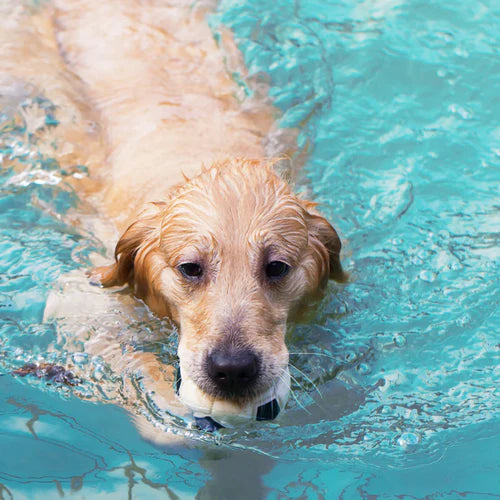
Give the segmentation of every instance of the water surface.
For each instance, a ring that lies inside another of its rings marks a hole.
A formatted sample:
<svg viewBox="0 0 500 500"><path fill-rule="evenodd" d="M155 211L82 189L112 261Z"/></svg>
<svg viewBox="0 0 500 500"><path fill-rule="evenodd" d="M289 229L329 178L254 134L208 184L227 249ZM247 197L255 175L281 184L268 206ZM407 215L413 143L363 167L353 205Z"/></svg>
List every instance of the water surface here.
<svg viewBox="0 0 500 500"><path fill-rule="evenodd" d="M353 278L346 287L332 286L314 321L289 333L295 382L289 408L278 422L209 436L194 434L194 447L181 446L166 452L141 439L123 408L103 401L121 400L114 376L98 359L86 359L76 345L69 351L57 323L43 322L45 300L61 274L90 266L89 254L104 251L103 244L68 222L68 213L81 202L64 180L69 175L85 175L85 165L67 171L61 168L33 132L33 114L25 110L37 108L37 127L57 127L58 109L42 96L11 88L2 91L0 119L1 196L0 421L0 497L24 498L73 494L80 497L169 496L211 498L360 498L491 498L499 495L498 301L499 264L500 102L498 95L500 72L500 15L496 1L444 1L434 5L418 1L221 1L211 21L216 36L221 24L232 29L249 69L248 79L235 75L250 94L256 83L269 85L269 93L282 112L281 126L300 128L299 143L310 153L297 188L315 198L345 239L344 261ZM10 375L11 370L35 360L82 366L92 376L78 389ZM121 330L144 332L135 342L170 359L175 347L155 344L152 332L166 326L143 311L139 317L120 317ZM189 431L178 421L179 433Z"/></svg>

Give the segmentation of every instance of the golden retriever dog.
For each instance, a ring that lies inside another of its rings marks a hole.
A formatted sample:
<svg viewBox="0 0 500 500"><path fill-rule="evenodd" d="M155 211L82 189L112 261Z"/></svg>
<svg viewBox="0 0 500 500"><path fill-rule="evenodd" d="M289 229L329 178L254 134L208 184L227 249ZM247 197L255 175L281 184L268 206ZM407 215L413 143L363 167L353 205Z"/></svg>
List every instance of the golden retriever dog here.
<svg viewBox="0 0 500 500"><path fill-rule="evenodd" d="M59 155L62 164L80 161L89 166L89 179L71 180L82 197L92 202L101 218L112 222L119 232L113 263L92 270L90 280L107 288L126 285L158 316L170 318L178 327L180 367L205 393L239 403L273 385L289 362L285 338L287 324L320 298L330 278L342 283L347 279L340 262L341 243L338 234L313 203L296 195L268 157L288 152L290 148L270 150L270 136L279 134L273 122L277 112L262 96L262 89L256 88L254 98L245 98L229 72L246 73L240 55L226 32L217 46L206 20L211 5L180 0L168 3L152 0L61 0L26 16L24 38L36 41L51 65L38 63L37 54L26 54L27 47L5 48L10 74L39 88L53 101L74 112L61 121L58 140L76 145L70 156ZM113 363L141 364L159 395L173 383L155 355L122 350ZM67 300L50 301L51 316L69 316L69 311L94 306L73 296L67 286ZM14 63L21 57L32 61L33 72ZM93 226L99 237L109 242L112 231L99 231L99 224ZM106 357L113 348L108 345L99 351ZM88 350L95 349L95 339L88 339ZM77 128L75 122L94 126ZM102 294L103 303L110 297Z"/></svg>
<svg viewBox="0 0 500 500"><path fill-rule="evenodd" d="M285 344L286 322L323 291L329 278L344 281L344 275L340 262L340 240L332 226L316 212L313 204L300 199L292 193L289 186L273 172L271 166L257 160L234 159L213 164L199 175L170 190L162 201L154 203L138 216L121 237L116 247L116 262L110 266L98 268L91 275L106 287L129 283L134 291L157 315L171 318L178 327L180 335L178 352L182 373L187 375L205 392L219 398L245 399L256 393L265 392L278 378L288 364L288 352Z"/></svg>

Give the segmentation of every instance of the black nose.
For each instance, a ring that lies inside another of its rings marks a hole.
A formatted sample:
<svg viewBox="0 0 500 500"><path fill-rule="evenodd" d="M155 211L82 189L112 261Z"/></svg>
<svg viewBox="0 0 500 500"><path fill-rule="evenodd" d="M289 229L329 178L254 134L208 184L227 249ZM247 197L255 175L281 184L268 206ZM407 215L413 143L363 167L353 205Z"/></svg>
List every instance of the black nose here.
<svg viewBox="0 0 500 500"><path fill-rule="evenodd" d="M236 396L243 395L250 388L257 378L259 369L258 357L251 350L231 348L229 349L216 349L209 353L207 357L207 369L208 375L218 390L226 396Z"/></svg>

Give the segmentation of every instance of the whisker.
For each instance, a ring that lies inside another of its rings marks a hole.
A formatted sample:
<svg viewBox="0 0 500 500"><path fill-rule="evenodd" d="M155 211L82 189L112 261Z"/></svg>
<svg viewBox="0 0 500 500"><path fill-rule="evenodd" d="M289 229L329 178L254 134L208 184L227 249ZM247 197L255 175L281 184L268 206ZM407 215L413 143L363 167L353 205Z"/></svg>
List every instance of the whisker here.
<svg viewBox="0 0 500 500"><path fill-rule="evenodd" d="M295 394L294 390L290 387L290 393L295 401L304 411L310 415L312 413L300 402ZM280 378L285 376L285 369L282 369L282 371L279 376ZM290 377L294 382L300 386L300 385L295 378L291 375L290 376Z"/></svg>
<svg viewBox="0 0 500 500"><path fill-rule="evenodd" d="M305 392L308 392L304 386L292 375L290 373L290 377L293 382L302 390Z"/></svg>
<svg viewBox="0 0 500 500"><path fill-rule="evenodd" d="M293 390L290 390L292 396L295 401L300 408L302 409L310 415L311 415L311 413L298 399Z"/></svg>
<svg viewBox="0 0 500 500"><path fill-rule="evenodd" d="M319 388L318 387L312 380L309 376L297 367L290 363L289 364L290 366L295 369L304 376L307 380L313 387L318 393L321 398L323 398L323 396Z"/></svg>
<svg viewBox="0 0 500 500"><path fill-rule="evenodd" d="M310 411L305 408L303 404L299 401L292 388L290 386L290 392L293 398L299 407L309 414L311 414ZM290 374L290 378L300 387L304 390L304 389L298 381ZM282 369L282 371L279 377L284 377L285 373L285 369Z"/></svg>
<svg viewBox="0 0 500 500"><path fill-rule="evenodd" d="M329 358L330 359L338 361L336 360L338 359L329 354L324 353L308 352L291 352L288 354L293 355L309 355L324 356Z"/></svg>

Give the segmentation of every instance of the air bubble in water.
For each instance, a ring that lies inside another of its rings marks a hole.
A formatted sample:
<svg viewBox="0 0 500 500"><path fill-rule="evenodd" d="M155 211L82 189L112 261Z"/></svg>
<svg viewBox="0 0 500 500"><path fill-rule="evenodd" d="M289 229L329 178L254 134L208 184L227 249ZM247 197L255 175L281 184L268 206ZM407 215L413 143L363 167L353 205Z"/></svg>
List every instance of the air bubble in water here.
<svg viewBox="0 0 500 500"><path fill-rule="evenodd" d="M429 282L429 283L434 282L437 276L437 275L435 272L427 270L425 270L420 272L419 277L422 281Z"/></svg>
<svg viewBox="0 0 500 500"><path fill-rule="evenodd" d="M420 439L418 435L414 433L408 432L407 433L403 433L397 440L397 444L403 448L407 448L411 446L413 446L419 443Z"/></svg>
<svg viewBox="0 0 500 500"><path fill-rule="evenodd" d="M401 334L396 334L393 338L394 344L398 347L402 347L407 344L406 343L407 341L405 336Z"/></svg>
<svg viewBox="0 0 500 500"><path fill-rule="evenodd" d="M355 360L356 358L356 357L355 353L351 352L347 352L345 356L345 360L348 362L351 362Z"/></svg>
<svg viewBox="0 0 500 500"><path fill-rule="evenodd" d="M370 366L368 364L364 363L360 363L357 367L357 371L361 374L368 374L371 370Z"/></svg>

